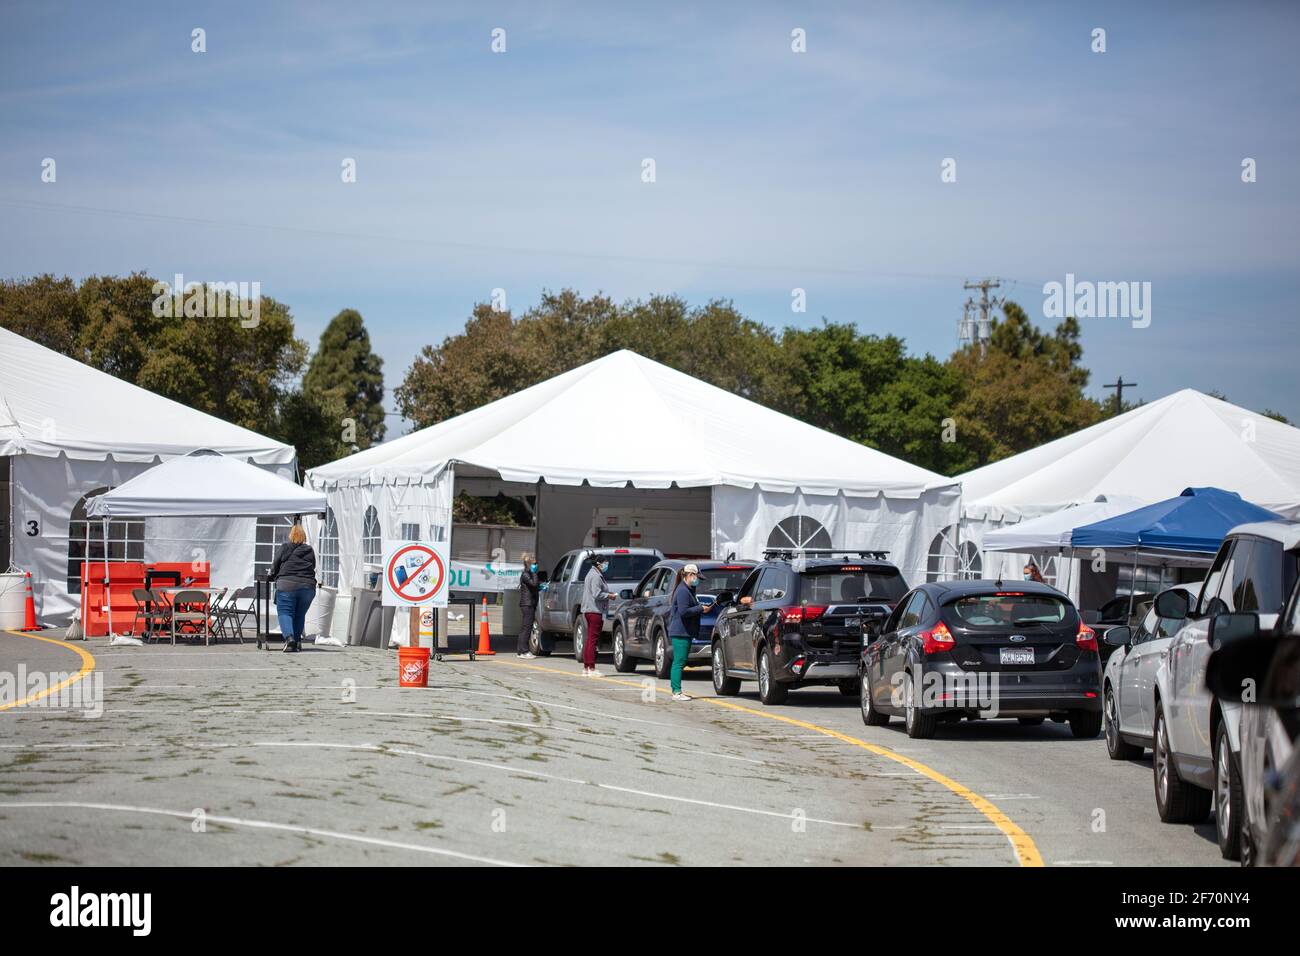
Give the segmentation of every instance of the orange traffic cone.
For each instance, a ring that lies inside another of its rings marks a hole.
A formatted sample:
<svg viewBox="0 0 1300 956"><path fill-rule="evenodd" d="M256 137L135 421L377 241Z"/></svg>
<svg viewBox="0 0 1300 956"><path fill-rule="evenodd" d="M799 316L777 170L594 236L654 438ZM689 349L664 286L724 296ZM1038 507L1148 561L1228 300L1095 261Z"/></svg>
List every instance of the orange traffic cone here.
<svg viewBox="0 0 1300 956"><path fill-rule="evenodd" d="M26 572L25 617L24 625L20 630L24 632L37 631L42 629L37 621L30 572Z"/></svg>
<svg viewBox="0 0 1300 956"><path fill-rule="evenodd" d="M496 653L491 649L487 600L485 595L482 600L479 627L479 641L475 656L491 656Z"/></svg>

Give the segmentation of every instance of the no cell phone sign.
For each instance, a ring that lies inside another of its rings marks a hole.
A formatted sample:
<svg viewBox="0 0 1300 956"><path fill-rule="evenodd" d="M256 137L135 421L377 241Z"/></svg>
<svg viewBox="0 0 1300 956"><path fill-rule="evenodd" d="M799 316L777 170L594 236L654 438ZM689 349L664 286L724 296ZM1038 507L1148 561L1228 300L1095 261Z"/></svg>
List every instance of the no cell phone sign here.
<svg viewBox="0 0 1300 956"><path fill-rule="evenodd" d="M409 606L446 605L447 559L434 545L407 542L391 550L384 564L383 585L384 595L383 604L391 606Z"/></svg>

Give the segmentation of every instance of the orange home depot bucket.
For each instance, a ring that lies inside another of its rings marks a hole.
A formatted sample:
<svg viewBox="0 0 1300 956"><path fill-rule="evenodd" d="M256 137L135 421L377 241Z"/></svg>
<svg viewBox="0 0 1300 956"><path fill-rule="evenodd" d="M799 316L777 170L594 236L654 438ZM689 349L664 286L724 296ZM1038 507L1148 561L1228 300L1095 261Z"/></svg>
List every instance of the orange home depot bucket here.
<svg viewBox="0 0 1300 956"><path fill-rule="evenodd" d="M398 652L399 674L399 687L427 687L430 648L410 647L399 647Z"/></svg>

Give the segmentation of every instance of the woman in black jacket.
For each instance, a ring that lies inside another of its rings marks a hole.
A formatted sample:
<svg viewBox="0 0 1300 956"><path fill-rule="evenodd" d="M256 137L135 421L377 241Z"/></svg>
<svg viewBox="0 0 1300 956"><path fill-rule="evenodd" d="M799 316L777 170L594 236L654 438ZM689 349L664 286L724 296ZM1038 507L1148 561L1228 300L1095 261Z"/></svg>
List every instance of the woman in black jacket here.
<svg viewBox="0 0 1300 956"><path fill-rule="evenodd" d="M532 555L525 552L522 556L524 568L520 576L519 603L521 618L520 630L517 641L517 657L524 659L532 659L536 656L530 652L529 643L533 629L540 587L537 565Z"/></svg>
<svg viewBox="0 0 1300 956"><path fill-rule="evenodd" d="M269 574L276 587L276 605L281 634L284 639L284 653L300 651L305 624L306 613L314 598L316 586L316 559L314 551L306 542L306 534L301 525L295 525L290 529L288 541L283 545L272 563Z"/></svg>

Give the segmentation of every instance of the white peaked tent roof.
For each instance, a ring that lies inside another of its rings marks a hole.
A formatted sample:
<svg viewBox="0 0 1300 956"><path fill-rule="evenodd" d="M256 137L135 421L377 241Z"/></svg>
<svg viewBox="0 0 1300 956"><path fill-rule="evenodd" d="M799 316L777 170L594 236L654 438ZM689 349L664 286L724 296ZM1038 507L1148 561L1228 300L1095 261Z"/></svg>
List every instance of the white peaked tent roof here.
<svg viewBox="0 0 1300 956"><path fill-rule="evenodd" d="M1300 430L1192 389L1185 389L1068 436L959 476L963 489L963 511L971 518L1013 519L1042 514L1074 503L1092 501L1100 494L1131 496L1146 504L1177 496L1187 487L1216 487L1239 493L1246 500L1289 516L1300 516Z"/></svg>
<svg viewBox="0 0 1300 956"><path fill-rule="evenodd" d="M203 448L265 464L291 464L296 458L295 448L158 395L86 365L0 327L0 455L28 454L54 457L62 453L75 460L149 461L184 454Z"/></svg>
<svg viewBox="0 0 1300 956"><path fill-rule="evenodd" d="M929 488L955 486L955 481L801 422L624 349L459 416L310 471L307 480L312 487L353 484L418 482L434 478L448 462L467 463L513 481L620 487L629 482L640 488L730 485L776 491L916 498Z"/></svg>
<svg viewBox="0 0 1300 956"><path fill-rule="evenodd" d="M1150 503L1130 496L1100 495L1095 501L1069 506L1059 511L989 531L980 543L981 550L1025 552L1058 549L1070 549L1073 529L1138 509Z"/></svg>
<svg viewBox="0 0 1300 956"><path fill-rule="evenodd" d="M218 455L199 454L174 458L159 464L113 489L91 499L87 511L90 516L99 518L136 517L208 516L240 517L294 515L325 512L328 503L323 493L314 492L259 467L237 459Z"/></svg>

